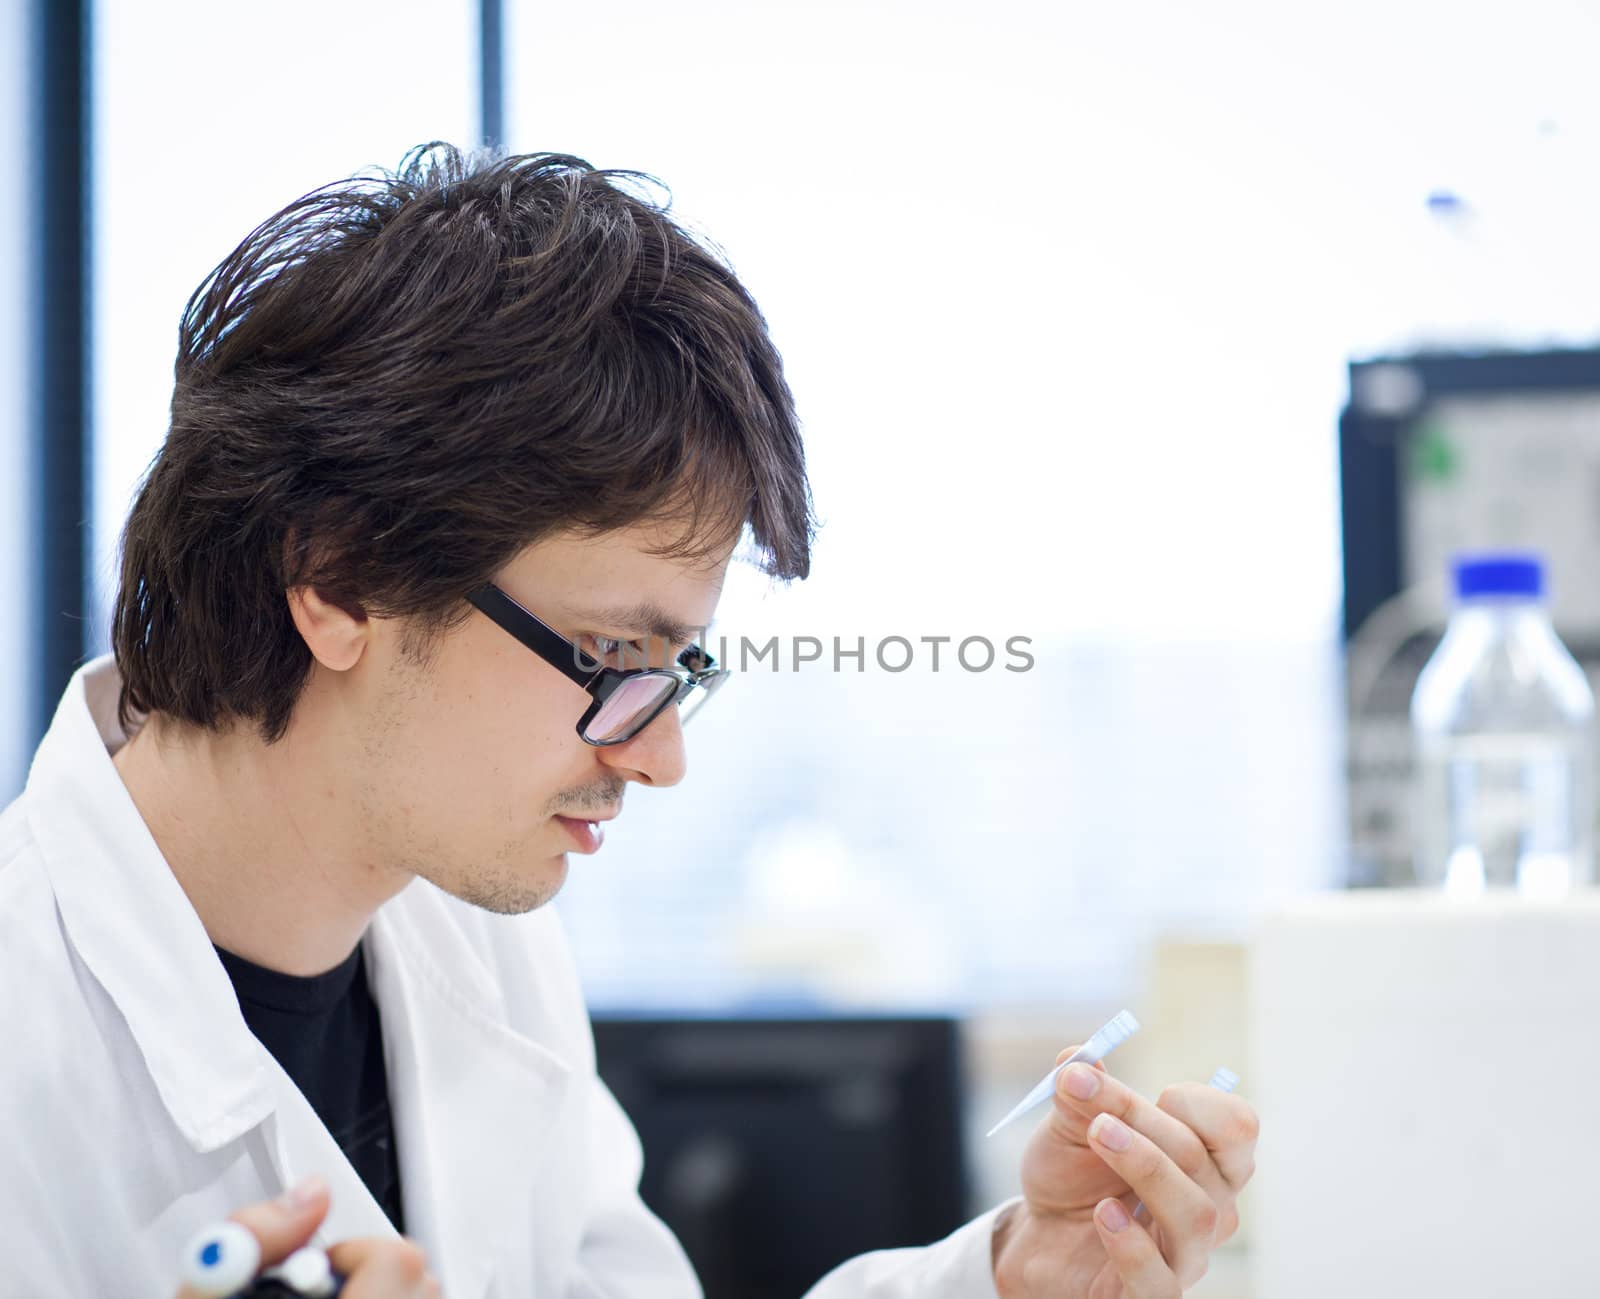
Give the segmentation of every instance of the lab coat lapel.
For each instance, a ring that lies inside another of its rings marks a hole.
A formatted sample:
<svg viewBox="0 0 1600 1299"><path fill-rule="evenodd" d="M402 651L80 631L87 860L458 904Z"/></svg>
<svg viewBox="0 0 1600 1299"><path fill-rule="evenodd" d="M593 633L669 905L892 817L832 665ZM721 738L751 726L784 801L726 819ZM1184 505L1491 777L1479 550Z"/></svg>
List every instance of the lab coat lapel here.
<svg viewBox="0 0 1600 1299"><path fill-rule="evenodd" d="M397 1236L396 1229L301 1090L269 1053L265 1053L276 1087L277 1104L272 1119L274 1145L284 1186L291 1186L310 1173L321 1174L330 1187L330 1208L315 1236L322 1248L349 1239Z"/></svg>
<svg viewBox="0 0 1600 1299"><path fill-rule="evenodd" d="M485 1299L499 1253L528 1249L531 1192L548 1131L572 1078L567 1063L507 1025L500 990L450 913L450 901L420 878L375 915L367 948L369 979L379 1003L400 1165L407 1234L423 1245L449 1299Z"/></svg>

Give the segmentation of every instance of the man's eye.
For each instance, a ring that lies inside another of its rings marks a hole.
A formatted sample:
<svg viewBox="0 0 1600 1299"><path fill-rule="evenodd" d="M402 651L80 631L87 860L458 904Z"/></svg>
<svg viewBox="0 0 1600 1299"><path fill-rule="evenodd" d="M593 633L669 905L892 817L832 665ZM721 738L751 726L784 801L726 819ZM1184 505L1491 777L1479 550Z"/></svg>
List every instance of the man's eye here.
<svg viewBox="0 0 1600 1299"><path fill-rule="evenodd" d="M642 642L588 634L580 638L580 645L586 654L612 668L622 670L635 669L649 666L649 646Z"/></svg>

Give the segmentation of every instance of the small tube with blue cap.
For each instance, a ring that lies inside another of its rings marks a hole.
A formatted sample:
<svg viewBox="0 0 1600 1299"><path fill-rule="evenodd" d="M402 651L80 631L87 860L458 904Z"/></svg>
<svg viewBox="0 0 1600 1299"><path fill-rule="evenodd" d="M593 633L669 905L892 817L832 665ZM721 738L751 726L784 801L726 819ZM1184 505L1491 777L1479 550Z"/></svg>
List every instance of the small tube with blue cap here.
<svg viewBox="0 0 1600 1299"><path fill-rule="evenodd" d="M227 1221L209 1227L196 1234L185 1251L182 1269L182 1281L197 1294L212 1299L334 1299L342 1289L344 1277L334 1271L324 1251L311 1247L301 1248L280 1263L256 1276L260 1263L260 1245L253 1233L241 1224Z"/></svg>

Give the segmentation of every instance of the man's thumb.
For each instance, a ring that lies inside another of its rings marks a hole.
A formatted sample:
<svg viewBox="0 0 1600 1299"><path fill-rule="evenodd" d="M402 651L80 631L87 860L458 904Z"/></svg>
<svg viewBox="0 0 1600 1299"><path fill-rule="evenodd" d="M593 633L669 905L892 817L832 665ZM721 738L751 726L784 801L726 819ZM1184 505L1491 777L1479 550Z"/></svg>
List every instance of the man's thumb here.
<svg viewBox="0 0 1600 1299"><path fill-rule="evenodd" d="M250 1229L261 1245L261 1267L269 1266L280 1262L306 1243L325 1217L329 1204L329 1187L320 1175L310 1175L274 1200L242 1209L230 1216Z"/></svg>
<svg viewBox="0 0 1600 1299"><path fill-rule="evenodd" d="M329 1192L325 1180L313 1174L276 1199L249 1205L229 1215L228 1222L245 1228L254 1244L236 1231L215 1230L197 1235L184 1262L184 1286L176 1299L205 1299L207 1295L231 1294L260 1269L281 1262L307 1242L325 1217L329 1204Z"/></svg>

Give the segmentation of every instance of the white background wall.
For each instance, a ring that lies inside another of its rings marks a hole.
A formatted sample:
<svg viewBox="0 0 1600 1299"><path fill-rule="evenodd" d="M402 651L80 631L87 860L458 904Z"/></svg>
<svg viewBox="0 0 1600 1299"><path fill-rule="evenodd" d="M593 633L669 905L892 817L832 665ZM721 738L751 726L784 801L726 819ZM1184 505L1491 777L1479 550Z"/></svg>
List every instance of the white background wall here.
<svg viewBox="0 0 1600 1299"><path fill-rule="evenodd" d="M1336 427L1348 356L1471 309L1527 339L1594 337L1600 286L1582 229L1597 207L1586 165L1600 108L1586 56L1598 33L1589 7L1545 2L1505 15L1427 3L1336 6L937 2L550 6L511 3L510 143L653 172L671 186L679 213L721 245L766 312L800 404L823 528L810 581L780 593L749 577L730 583L721 618L731 634L1033 636L1040 661L1029 675L800 673L735 680L690 731L691 775L683 789L634 797L599 858L578 863L565 900L593 996L622 1003L815 995L834 1002L1116 1005L1135 993L1151 943L1169 933L1236 934L1277 899L1342 877ZM1481 210L1469 257L1429 224L1422 199L1437 185L1458 188Z"/></svg>

